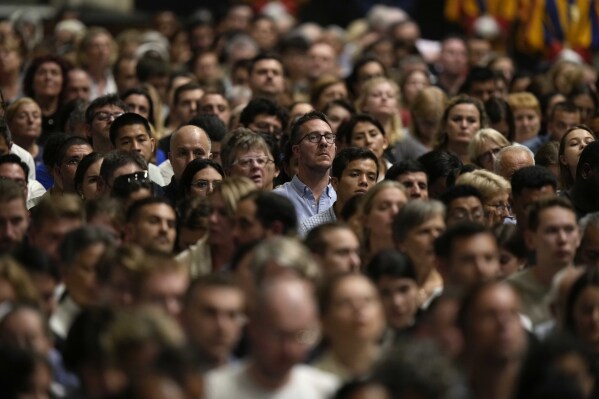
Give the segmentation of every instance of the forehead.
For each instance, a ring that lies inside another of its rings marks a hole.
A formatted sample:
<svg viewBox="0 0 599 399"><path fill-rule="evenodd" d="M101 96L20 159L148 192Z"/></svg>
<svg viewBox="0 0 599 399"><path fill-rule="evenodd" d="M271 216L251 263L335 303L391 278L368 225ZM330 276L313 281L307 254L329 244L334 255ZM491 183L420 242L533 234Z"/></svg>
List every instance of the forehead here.
<svg viewBox="0 0 599 399"><path fill-rule="evenodd" d="M456 105L449 110L449 115L456 114L460 114L464 113L471 114L475 114L478 116L479 112L477 107L473 104L467 103L462 103Z"/></svg>
<svg viewBox="0 0 599 399"><path fill-rule="evenodd" d="M368 158L361 158L359 159L355 159L348 163L344 171L346 170L363 169L371 169L372 171L376 171L377 167L377 163L372 159Z"/></svg>
<svg viewBox="0 0 599 399"><path fill-rule="evenodd" d="M507 307L517 307L519 304L518 296L512 288L505 284L500 284L489 287L479 294L475 299L473 306L473 310L483 310L488 308Z"/></svg>
<svg viewBox="0 0 599 399"><path fill-rule="evenodd" d="M278 60L274 59L264 59L257 62L256 62L252 71L262 69L277 69L282 70L282 65Z"/></svg>
<svg viewBox="0 0 599 399"><path fill-rule="evenodd" d="M94 109L94 113L103 112L124 112L124 110L120 107L116 105L112 104L106 104L101 106Z"/></svg>
<svg viewBox="0 0 599 399"><path fill-rule="evenodd" d="M117 137L119 137L127 135L136 135L143 134L149 136L149 132L147 132L144 125L140 124L133 124L129 125L125 125L120 127L117 131Z"/></svg>
<svg viewBox="0 0 599 399"><path fill-rule="evenodd" d="M192 89L190 90L186 90L179 93L179 97L178 98L179 100L186 99L199 99L203 96L203 91L200 89Z"/></svg>
<svg viewBox="0 0 599 399"><path fill-rule="evenodd" d="M173 146L176 148L181 146L194 145L199 145L203 147L207 147L208 141L208 137L206 133L201 129L194 126L189 126L181 128L174 137Z"/></svg>
<svg viewBox="0 0 599 399"><path fill-rule="evenodd" d="M169 205L161 203L157 203L153 204L149 204L145 206L141 209L140 215L145 216L154 216L154 215L162 217L174 219L175 215L174 210Z"/></svg>
<svg viewBox="0 0 599 399"><path fill-rule="evenodd" d="M452 248L454 252L458 252L461 250L469 250L482 251L491 249L493 250L497 250L497 244L496 240L493 235L489 232L483 232L468 236L456 237L452 244Z"/></svg>
<svg viewBox="0 0 599 399"><path fill-rule="evenodd" d="M93 151L91 145L87 144L74 144L69 147L65 152L65 156L74 155L84 154L88 154L92 152Z"/></svg>
<svg viewBox="0 0 599 399"><path fill-rule="evenodd" d="M544 209L539 212L539 226L553 223L559 220L559 221L572 224L577 225L576 214L570 209L559 206L553 206Z"/></svg>
<svg viewBox="0 0 599 399"><path fill-rule="evenodd" d="M254 124L259 123L269 123L281 125L282 123L279 118L275 115L265 114L267 113L263 113L256 115L253 121Z"/></svg>
<svg viewBox="0 0 599 399"><path fill-rule="evenodd" d="M471 207L482 206L482 203L480 199L474 196L469 196L467 197L462 197L454 199L450 204L450 208L467 207Z"/></svg>
<svg viewBox="0 0 599 399"><path fill-rule="evenodd" d="M324 234L323 238L328 248L329 247L335 247L355 245L359 245L358 240L354 232L350 228L342 227L331 229Z"/></svg>
<svg viewBox="0 0 599 399"><path fill-rule="evenodd" d="M428 180L425 172L408 172L400 175L399 176L397 180L401 182L404 181L422 181L426 182Z"/></svg>
<svg viewBox="0 0 599 399"><path fill-rule="evenodd" d="M326 132L330 133L332 132L331 128L328 123L324 122L323 120L317 119L313 119L308 121L301 125L300 130L300 134L307 134L313 132Z"/></svg>
<svg viewBox="0 0 599 399"><path fill-rule="evenodd" d="M60 65L54 62L50 61L49 61L41 64L38 68L36 72L38 72L42 70L47 70L51 69L60 70Z"/></svg>
<svg viewBox="0 0 599 399"><path fill-rule="evenodd" d="M22 167L19 165L15 163L2 163L4 164L0 164L0 175L5 176L9 176L7 175L13 176L18 175L24 178L25 177L25 173Z"/></svg>
<svg viewBox="0 0 599 399"><path fill-rule="evenodd" d="M144 103L149 104L149 102L147 98L144 95L140 94L130 94L130 95L126 97L124 101L128 103L139 103L143 102Z"/></svg>
<svg viewBox="0 0 599 399"><path fill-rule="evenodd" d="M211 94L206 94L202 97L200 101L202 104L215 103L224 104L228 104L227 100L220 94L216 93L209 93Z"/></svg>

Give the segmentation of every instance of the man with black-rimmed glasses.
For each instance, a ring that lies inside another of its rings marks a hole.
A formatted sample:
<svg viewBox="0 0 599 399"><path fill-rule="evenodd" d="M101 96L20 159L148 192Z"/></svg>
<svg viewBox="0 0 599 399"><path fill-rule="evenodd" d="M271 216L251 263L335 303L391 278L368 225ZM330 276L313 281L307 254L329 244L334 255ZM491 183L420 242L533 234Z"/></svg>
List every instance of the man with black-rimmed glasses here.
<svg viewBox="0 0 599 399"><path fill-rule="evenodd" d="M325 115L319 112L311 112L299 118L292 127L289 140L292 145L292 151L298 160L298 172L291 181L275 189L276 192L289 198L294 204L299 222L330 208L336 200L336 193L330 182L330 171L336 151L335 137Z"/></svg>
<svg viewBox="0 0 599 399"><path fill-rule="evenodd" d="M85 134L92 144L94 151L104 154L110 151L114 148L110 140L110 126L115 119L124 113L128 111L127 105L119 98L117 94L109 94L95 99L88 107L85 114L86 124L86 130Z"/></svg>

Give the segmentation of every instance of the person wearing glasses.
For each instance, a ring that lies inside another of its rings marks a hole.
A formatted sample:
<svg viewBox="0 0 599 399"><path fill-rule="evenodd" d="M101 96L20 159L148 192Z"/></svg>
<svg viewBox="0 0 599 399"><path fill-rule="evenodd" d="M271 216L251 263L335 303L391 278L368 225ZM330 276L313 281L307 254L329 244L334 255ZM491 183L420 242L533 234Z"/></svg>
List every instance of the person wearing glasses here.
<svg viewBox="0 0 599 399"><path fill-rule="evenodd" d="M304 220L331 207L337 198L336 192L330 182L330 171L336 151L335 137L325 115L319 112L311 112L299 118L292 126L289 140L292 145L292 151L298 161L298 171L291 181L277 187L274 191L289 198L295 205L298 220Z"/></svg>
<svg viewBox="0 0 599 399"><path fill-rule="evenodd" d="M166 184L158 167L150 162L154 153L155 147L155 139L152 137L150 124L146 118L136 113L128 112L116 118L109 128L110 136L110 140L115 149L140 153L148 165L149 178L158 185L163 186Z"/></svg>
<svg viewBox="0 0 599 399"><path fill-rule="evenodd" d="M92 144L94 151L103 154L115 149L110 139L110 127L113 121L124 113L128 111L127 105L121 100L117 94L109 94L95 99L88 107L85 114L86 126L85 134Z"/></svg>
<svg viewBox="0 0 599 399"><path fill-rule="evenodd" d="M92 147L86 139L78 136L72 136L65 140L58 149L54 165L52 171L54 182L53 187L48 190L48 195L62 195L66 193L75 194L75 175L79 164L85 156L93 152Z"/></svg>
<svg viewBox="0 0 599 399"><path fill-rule="evenodd" d="M212 160L198 158L190 162L184 169L179 186L178 202L187 197L205 197L213 192L223 181L225 174L221 166Z"/></svg>
<svg viewBox="0 0 599 399"><path fill-rule="evenodd" d="M484 225L484 215L482 195L478 189L470 185L456 185L449 188L440 196L439 200L443 202L446 208L446 216L445 220L447 227L467 221L476 222Z"/></svg>
<svg viewBox="0 0 599 399"><path fill-rule="evenodd" d="M249 178L256 184L257 188L268 191L272 190L274 185L273 181L279 175L279 164L278 159L274 157L268 145L263 137L246 128L238 128L229 133L223 140L221 155L221 159L225 171L228 176L243 176Z"/></svg>
<svg viewBox="0 0 599 399"><path fill-rule="evenodd" d="M503 223L508 219L512 219L512 210L509 198L511 191L511 187L510 182L500 176L485 170L480 169L459 176L455 184L458 185L471 185L478 189L482 196L482 200L484 212L484 224L489 227L493 227L494 225Z"/></svg>

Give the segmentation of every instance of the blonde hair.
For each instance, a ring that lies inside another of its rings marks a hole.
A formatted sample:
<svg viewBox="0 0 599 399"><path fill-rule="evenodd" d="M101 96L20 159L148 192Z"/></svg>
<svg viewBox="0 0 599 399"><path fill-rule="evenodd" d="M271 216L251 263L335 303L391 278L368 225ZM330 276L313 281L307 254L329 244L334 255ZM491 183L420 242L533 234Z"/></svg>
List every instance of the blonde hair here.
<svg viewBox="0 0 599 399"><path fill-rule="evenodd" d="M221 195L225 204L227 215L229 217L233 217L236 211L237 203L243 196L257 188L254 182L249 178L241 176L231 176L223 180L221 184L214 189L214 193L219 192Z"/></svg>
<svg viewBox="0 0 599 399"><path fill-rule="evenodd" d="M40 111L41 116L41 108L33 98L29 97L22 97L15 101L10 104L7 108L5 112L5 119L10 128L10 126L18 111L21 106L28 104L34 104Z"/></svg>
<svg viewBox="0 0 599 399"><path fill-rule="evenodd" d="M510 107L514 112L520 109L533 109L537 114L540 118L542 115L539 101L532 93L528 92L509 93L507 101Z"/></svg>
<svg viewBox="0 0 599 399"><path fill-rule="evenodd" d="M458 177L454 185L469 185L474 187L480 191L484 203L489 201L498 194L508 193L509 194L511 190L510 182L504 178L489 171L481 169L466 173Z"/></svg>
<svg viewBox="0 0 599 399"><path fill-rule="evenodd" d="M468 150L469 157L471 162L477 165L483 167L478 160L479 156L480 158L482 148L484 144L490 141L496 144L502 148L510 145L510 143L505 136L496 130L491 128L483 128L476 132L469 145Z"/></svg>
<svg viewBox="0 0 599 399"><path fill-rule="evenodd" d="M13 288L15 295L15 302L24 303L34 305L38 305L38 294L28 274L21 264L8 255L0 256L0 279L5 281Z"/></svg>
<svg viewBox="0 0 599 399"><path fill-rule="evenodd" d="M79 43L77 51L77 61L81 67L86 68L88 65L89 60L87 58L86 52L89 45L92 39L102 34L107 36L110 40L110 65L113 65L117 58L118 51L117 50L117 45L113 37L109 31L105 28L96 26L89 28Z"/></svg>
<svg viewBox="0 0 599 399"><path fill-rule="evenodd" d="M437 119L440 125L445 108L446 109L448 102L448 97L441 89L435 86L430 86L425 88L417 94L413 102L410 107L410 111L412 116L411 132L415 138L419 138L421 135L417 123L415 123L415 119L420 117L432 119L433 118Z"/></svg>
<svg viewBox="0 0 599 399"><path fill-rule="evenodd" d="M371 90L378 85L382 83L387 83L392 87L396 94L395 96L397 100L398 106L400 103L400 93L398 85L392 80L385 77L377 77L368 80L363 83L359 96L355 103L356 108L359 113L364 113L369 114L370 112L364 110L364 105ZM404 137L403 127L398 107L391 119L390 129L386 129L386 135L390 146L392 146Z"/></svg>

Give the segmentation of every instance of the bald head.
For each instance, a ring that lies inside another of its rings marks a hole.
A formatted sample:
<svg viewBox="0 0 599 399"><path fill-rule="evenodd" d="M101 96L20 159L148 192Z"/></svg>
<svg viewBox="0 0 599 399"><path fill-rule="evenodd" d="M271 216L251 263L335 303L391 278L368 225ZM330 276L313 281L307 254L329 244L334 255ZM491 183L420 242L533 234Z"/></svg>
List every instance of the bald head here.
<svg viewBox="0 0 599 399"><path fill-rule="evenodd" d="M513 174L518 170L525 167L535 165L534 155L530 149L522 145L511 145L500 150L494 162L494 172L499 175L510 181Z"/></svg>
<svg viewBox="0 0 599 399"><path fill-rule="evenodd" d="M170 146L169 159L172 165L174 173L175 181L179 181L187 164L193 160L198 158L203 159L207 159L211 158L211 142L206 132L202 129L196 126L190 125L185 125L173 132L170 142Z"/></svg>
<svg viewBox="0 0 599 399"><path fill-rule="evenodd" d="M307 280L291 275L285 274L273 278L266 281L261 288L260 293L256 298L256 314L254 316L260 318L264 316L272 317L274 319L285 317L292 319L299 317L317 318L316 304L314 293L314 289Z"/></svg>

